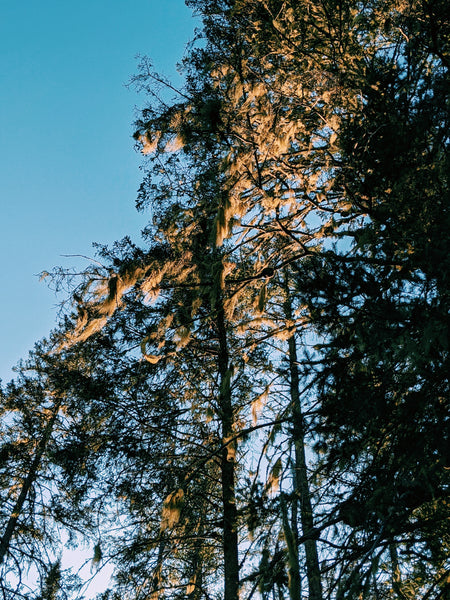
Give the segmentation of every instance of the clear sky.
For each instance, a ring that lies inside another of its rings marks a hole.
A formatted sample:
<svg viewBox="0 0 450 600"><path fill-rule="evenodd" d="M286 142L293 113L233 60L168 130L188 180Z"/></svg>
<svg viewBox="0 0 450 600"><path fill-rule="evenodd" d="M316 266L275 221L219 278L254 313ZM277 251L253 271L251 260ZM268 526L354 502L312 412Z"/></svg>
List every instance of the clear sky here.
<svg viewBox="0 0 450 600"><path fill-rule="evenodd" d="M11 367L27 354L37 340L45 336L55 323L58 299L45 283L40 283L37 274L56 265L71 266L75 262L62 256L66 254L85 254L93 256L92 242L110 243L126 235L136 236L146 223L146 216L135 212L134 203L142 174L139 168L141 157L135 150L132 138L135 107L145 105L145 98L124 86L137 71L138 55L148 55L153 61L156 69L173 78L177 77L175 66L182 56L187 42L192 38L195 21L182 0L79 0L75 3L56 0L0 0L0 319L0 377L5 382L12 377Z"/></svg>

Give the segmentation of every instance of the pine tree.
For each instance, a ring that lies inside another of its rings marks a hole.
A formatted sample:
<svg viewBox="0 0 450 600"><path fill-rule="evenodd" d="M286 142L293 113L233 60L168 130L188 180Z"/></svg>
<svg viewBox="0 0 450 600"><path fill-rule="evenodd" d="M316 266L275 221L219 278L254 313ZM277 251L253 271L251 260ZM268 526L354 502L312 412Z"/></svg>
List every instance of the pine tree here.
<svg viewBox="0 0 450 600"><path fill-rule="evenodd" d="M100 252L104 264L91 265L72 297L76 313L67 322L68 336L59 349L81 361L78 391L69 383L73 395L87 400L81 430L72 429L75 446L85 452L75 471L90 491L102 473L102 493L121 516L122 539L106 521L102 531L109 555L119 554L126 567L117 573L118 590L132 597L222 597L237 600L239 594L298 598L347 598L444 597L448 589L447 469L448 443L448 273L448 23L443 2L371 1L357 4L339 1L205 0L190 3L203 19L200 42L183 61L186 84L171 101L164 96L171 87L144 62L135 82L152 97L136 125L135 139L149 161L137 204L152 211L142 250L127 241ZM312 440L321 459L315 453L314 478L308 472L305 445ZM248 448L258 455L256 474L245 457ZM72 464L68 445L54 459ZM218 564L223 571L222 584L213 581ZM302 399L314 395L314 407L305 406ZM301 578L303 555L306 577Z"/></svg>
<svg viewBox="0 0 450 600"><path fill-rule="evenodd" d="M58 558L62 550L61 528L65 528L69 537L79 528L84 517L82 490L69 499L60 468L54 457L65 445L70 430L78 421L81 412L71 402L69 382L71 378L70 361L47 355L53 343L44 340L36 345L26 361L21 362L16 368L17 376L2 392L1 428L2 432L1 459L1 492L2 497L0 551L0 584L4 598L13 598L31 592L31 581L40 581L43 587L45 581L64 582L66 593L77 588L77 579L61 569ZM59 333L52 333L53 342L58 339Z"/></svg>

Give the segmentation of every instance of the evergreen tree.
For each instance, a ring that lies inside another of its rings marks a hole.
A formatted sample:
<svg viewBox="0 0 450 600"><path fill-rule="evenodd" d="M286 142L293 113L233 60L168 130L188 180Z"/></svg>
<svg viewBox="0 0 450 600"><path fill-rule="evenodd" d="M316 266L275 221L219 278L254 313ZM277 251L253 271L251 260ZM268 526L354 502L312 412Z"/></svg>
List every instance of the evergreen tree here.
<svg viewBox="0 0 450 600"><path fill-rule="evenodd" d="M173 100L166 100L167 83L144 61L135 82L152 97L136 125L136 141L150 161L138 198L138 208L152 208L142 250L127 241L100 252L104 264L91 265L72 296L76 311L66 322L67 336L59 351L80 365L64 385L83 407L67 443L53 454L54 463L66 473L66 486L82 480L86 494L103 506L102 555L122 557L115 592L134 597L249 598L254 595L311 599L444 597L448 592L448 185L448 10L442 1L375 0L357 4L343 1L205 0L189 2L204 20L198 41L184 61L185 85ZM121 519L116 531L110 517L113 505ZM321 457L304 447L312 441ZM245 452L256 454L256 470Z"/></svg>
<svg viewBox="0 0 450 600"><path fill-rule="evenodd" d="M64 595L77 588L77 579L69 573L61 570L59 560L63 544L60 532L64 527L69 538L85 523L87 533L90 520L86 515L82 489L70 498L60 467L54 457L66 446L70 431L79 423L81 407L74 407L70 393L71 369L70 361L60 356L49 356L48 351L60 333L54 332L52 342L44 341L37 344L26 361L21 362L16 368L17 376L2 392L0 427L2 432L1 459L1 494L0 585L4 598L14 598L26 594L33 594L32 581L40 582L42 589L51 581L55 594L59 584L64 584Z"/></svg>

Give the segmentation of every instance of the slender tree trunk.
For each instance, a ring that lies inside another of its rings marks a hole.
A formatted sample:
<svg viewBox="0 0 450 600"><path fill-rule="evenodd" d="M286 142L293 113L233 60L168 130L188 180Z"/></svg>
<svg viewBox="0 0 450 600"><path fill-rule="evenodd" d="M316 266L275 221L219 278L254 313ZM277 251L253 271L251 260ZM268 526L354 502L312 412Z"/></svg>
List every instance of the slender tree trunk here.
<svg viewBox="0 0 450 600"><path fill-rule="evenodd" d="M224 567L224 600L239 600L239 572L238 549L237 514L235 492L235 442L228 441L233 437L233 411L230 380L231 376L229 361L224 311L220 299L218 303L217 329L219 345L218 365L220 378L219 404L222 427L222 442L224 447L222 451L221 458L222 495L223 505L223 545Z"/></svg>
<svg viewBox="0 0 450 600"><path fill-rule="evenodd" d="M43 434L37 446L35 455L29 468L28 473L24 480L18 497L14 506L2 537L0 541L0 564L2 564L8 551L17 523L30 490L37 477L41 461L44 454L62 401L58 400L54 406L48 422L46 426Z"/></svg>
<svg viewBox="0 0 450 600"><path fill-rule="evenodd" d="M304 535L313 530L314 526L313 514L311 502L311 494L309 486L305 449L304 421L300 397L299 376L297 364L297 348L294 334L288 340L289 358L290 393L292 408L291 412L295 458L294 477L294 484L295 494L299 500L302 531ZM304 542L306 562L306 570L309 592L309 600L322 600L322 590L320 570L316 540L309 539ZM285 317L292 320L292 309L286 280Z"/></svg>
<svg viewBox="0 0 450 600"><path fill-rule="evenodd" d="M280 497L282 516L283 529L288 551L288 587L290 600L301 600L301 581L298 554L298 537L297 524L293 523L289 524L288 513L285 499L282 493ZM296 506L296 501L294 501L293 506Z"/></svg>
<svg viewBox="0 0 450 600"><path fill-rule="evenodd" d="M195 553L193 563L192 575L188 586L187 593L189 600L198 600L202 597L203 577L203 563L202 565L203 541L204 529L202 521L200 520L197 525L196 530L196 535L197 539L195 547Z"/></svg>

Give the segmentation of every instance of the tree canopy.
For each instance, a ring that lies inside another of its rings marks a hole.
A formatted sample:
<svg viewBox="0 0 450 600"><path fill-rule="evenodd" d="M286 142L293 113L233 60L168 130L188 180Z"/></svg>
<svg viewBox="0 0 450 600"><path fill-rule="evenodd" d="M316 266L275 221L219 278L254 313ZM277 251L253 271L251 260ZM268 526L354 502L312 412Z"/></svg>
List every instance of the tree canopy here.
<svg viewBox="0 0 450 600"><path fill-rule="evenodd" d="M98 247L98 258L82 274L54 273L70 286L69 306L55 331L19 368L19 377L2 392L1 494L3 597L76 598L82 585L61 567L59 556L65 538L91 541L94 568L115 564L115 579L101 600L213 599L366 600L447 598L450 591L448 348L449 298L449 9L443 0L369 0L365 2L290 0L187 0L203 22L183 62L184 86L177 90L144 59L133 81L148 99L135 124L135 140L146 159L136 207L150 216L140 246L125 238L110 248ZM24 574L36 572L40 583L33 590Z"/></svg>

